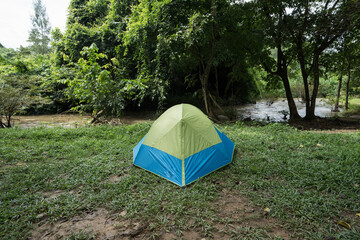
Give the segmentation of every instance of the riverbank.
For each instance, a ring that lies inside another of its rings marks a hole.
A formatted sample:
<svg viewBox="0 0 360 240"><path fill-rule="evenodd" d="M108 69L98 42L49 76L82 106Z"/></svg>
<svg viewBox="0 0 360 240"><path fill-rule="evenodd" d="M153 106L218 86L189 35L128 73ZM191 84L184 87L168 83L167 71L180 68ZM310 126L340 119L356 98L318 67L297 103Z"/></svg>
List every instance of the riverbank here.
<svg viewBox="0 0 360 240"><path fill-rule="evenodd" d="M47 127L49 128L54 127L77 128L77 127L90 125L93 118L89 115L73 114L53 114L49 115L45 115L15 116L13 119L13 125L22 128L43 127ZM122 117L111 117L104 119L103 123L107 123L111 125L120 125L124 124L128 125L132 124L141 123L152 120L156 113L144 113L146 114L138 113L131 113Z"/></svg>
<svg viewBox="0 0 360 240"><path fill-rule="evenodd" d="M360 99L352 99L351 104L353 106L350 111L337 113L332 112L332 106L322 99L318 99L318 104L316 113L319 118L311 122L302 121L292 122L289 124L303 130L318 129L359 129L360 121ZM235 115L235 121L255 122L260 122L264 124L271 122L279 122L288 123L288 118L284 115L288 115L287 108L287 103L285 99L271 100L262 100L252 104L247 104L240 106L236 106L232 109ZM73 128L90 125L92 117L88 115L82 115L73 113L73 114L34 115L32 116L17 116L13 117L13 126L24 128L41 127L54 127L59 126L69 128ZM155 120L158 115L155 111L148 111L144 112L125 112L123 117L115 117L101 118L101 123L116 126L124 124L126 125L146 122L147 121ZM298 98L296 101L300 114L304 117L305 111L304 104Z"/></svg>

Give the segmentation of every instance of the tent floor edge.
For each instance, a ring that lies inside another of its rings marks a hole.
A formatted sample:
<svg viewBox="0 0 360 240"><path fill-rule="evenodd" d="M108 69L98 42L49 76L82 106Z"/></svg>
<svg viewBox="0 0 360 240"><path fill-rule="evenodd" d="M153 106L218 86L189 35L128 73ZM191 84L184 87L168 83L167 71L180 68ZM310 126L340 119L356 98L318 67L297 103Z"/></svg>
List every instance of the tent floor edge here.
<svg viewBox="0 0 360 240"><path fill-rule="evenodd" d="M166 180L178 186L183 187L187 185L184 185L184 186L177 183L158 174L151 171L138 165L134 164L132 165L135 167L137 167L142 169L149 173L154 174L159 177L161 177L161 178Z"/></svg>

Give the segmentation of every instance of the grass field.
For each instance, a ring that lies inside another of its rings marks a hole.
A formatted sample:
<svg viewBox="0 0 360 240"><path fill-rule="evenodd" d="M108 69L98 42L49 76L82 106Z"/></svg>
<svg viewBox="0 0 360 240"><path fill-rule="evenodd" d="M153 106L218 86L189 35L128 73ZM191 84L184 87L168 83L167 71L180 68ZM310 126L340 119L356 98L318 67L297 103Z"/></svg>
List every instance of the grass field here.
<svg viewBox="0 0 360 240"><path fill-rule="evenodd" d="M116 127L106 126L84 127L73 129L60 128L0 129L0 239L137 239L307 239L360 239L360 207L360 131L349 133L325 133L302 131L280 124L270 124L266 126L247 126L241 123L218 126L236 143L236 152L232 163L184 188L179 187L153 174L132 166L132 149L148 130L149 123Z"/></svg>
<svg viewBox="0 0 360 240"><path fill-rule="evenodd" d="M349 103L352 104L358 104L359 106L360 102L360 98L353 98L349 100Z"/></svg>

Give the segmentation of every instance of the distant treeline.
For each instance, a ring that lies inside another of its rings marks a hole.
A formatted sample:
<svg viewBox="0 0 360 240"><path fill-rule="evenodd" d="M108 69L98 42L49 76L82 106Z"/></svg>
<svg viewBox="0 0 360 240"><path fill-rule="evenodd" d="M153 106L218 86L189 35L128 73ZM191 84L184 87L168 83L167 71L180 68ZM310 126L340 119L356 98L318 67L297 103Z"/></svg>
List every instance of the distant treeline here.
<svg viewBox="0 0 360 240"><path fill-rule="evenodd" d="M59 112L71 109L98 114L119 115L125 109L151 108L160 109L181 102L188 102L199 106L211 117L216 119L218 111L224 113L223 106L237 104L270 95L287 97L291 119L299 118L293 97L302 97L307 105L306 118L313 119L317 96L335 96L339 79L346 76L349 82L347 92L357 94L360 85L359 74L360 51L359 40L359 1L277 1L261 0L248 2L224 0L193 1L189 0L136 1L128 0L72 0L69 7L65 33L56 28L51 34L51 47L49 53L35 53L32 48L8 49L0 47L0 80L9 92L20 87L25 98L20 108L32 113L47 112Z"/></svg>

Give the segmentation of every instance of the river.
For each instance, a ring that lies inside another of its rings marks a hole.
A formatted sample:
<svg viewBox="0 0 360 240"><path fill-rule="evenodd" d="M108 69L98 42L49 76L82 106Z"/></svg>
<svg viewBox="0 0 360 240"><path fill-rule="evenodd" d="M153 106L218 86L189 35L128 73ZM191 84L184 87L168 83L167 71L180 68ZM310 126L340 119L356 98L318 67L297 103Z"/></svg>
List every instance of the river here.
<svg viewBox="0 0 360 240"><path fill-rule="evenodd" d="M260 100L253 104L247 104L236 107L237 117L240 120L249 118L253 120L272 122L283 122L288 120L289 108L286 99L279 99L274 101L270 100ZM323 99L317 99L315 111L315 115L321 117L327 117L336 116L337 113L332 112L333 106L328 103ZM306 108L305 107L305 103L300 100L302 99L294 99L300 116L304 117ZM284 118L284 113L287 113L287 118ZM341 111L343 109L338 109Z"/></svg>
<svg viewBox="0 0 360 240"><path fill-rule="evenodd" d="M235 107L238 121L248 118L254 120L272 122L281 122L286 121L283 113L288 112L287 100L283 99L273 101L265 100L260 100L253 104L247 104ZM43 115L21 116L17 116L13 117L14 125L23 128L40 127L38 126L51 127L60 126L70 128L75 128L79 126L83 126L90 123L92 119L90 116L75 114L54 114L52 115ZM128 113L124 116L118 119L112 120L118 124L131 124L148 121L155 118L154 112L131 112L133 113ZM315 114L320 117L325 117L334 116L336 113L331 112L332 106L322 99L318 99ZM305 116L305 104L298 99L295 100L300 115Z"/></svg>

